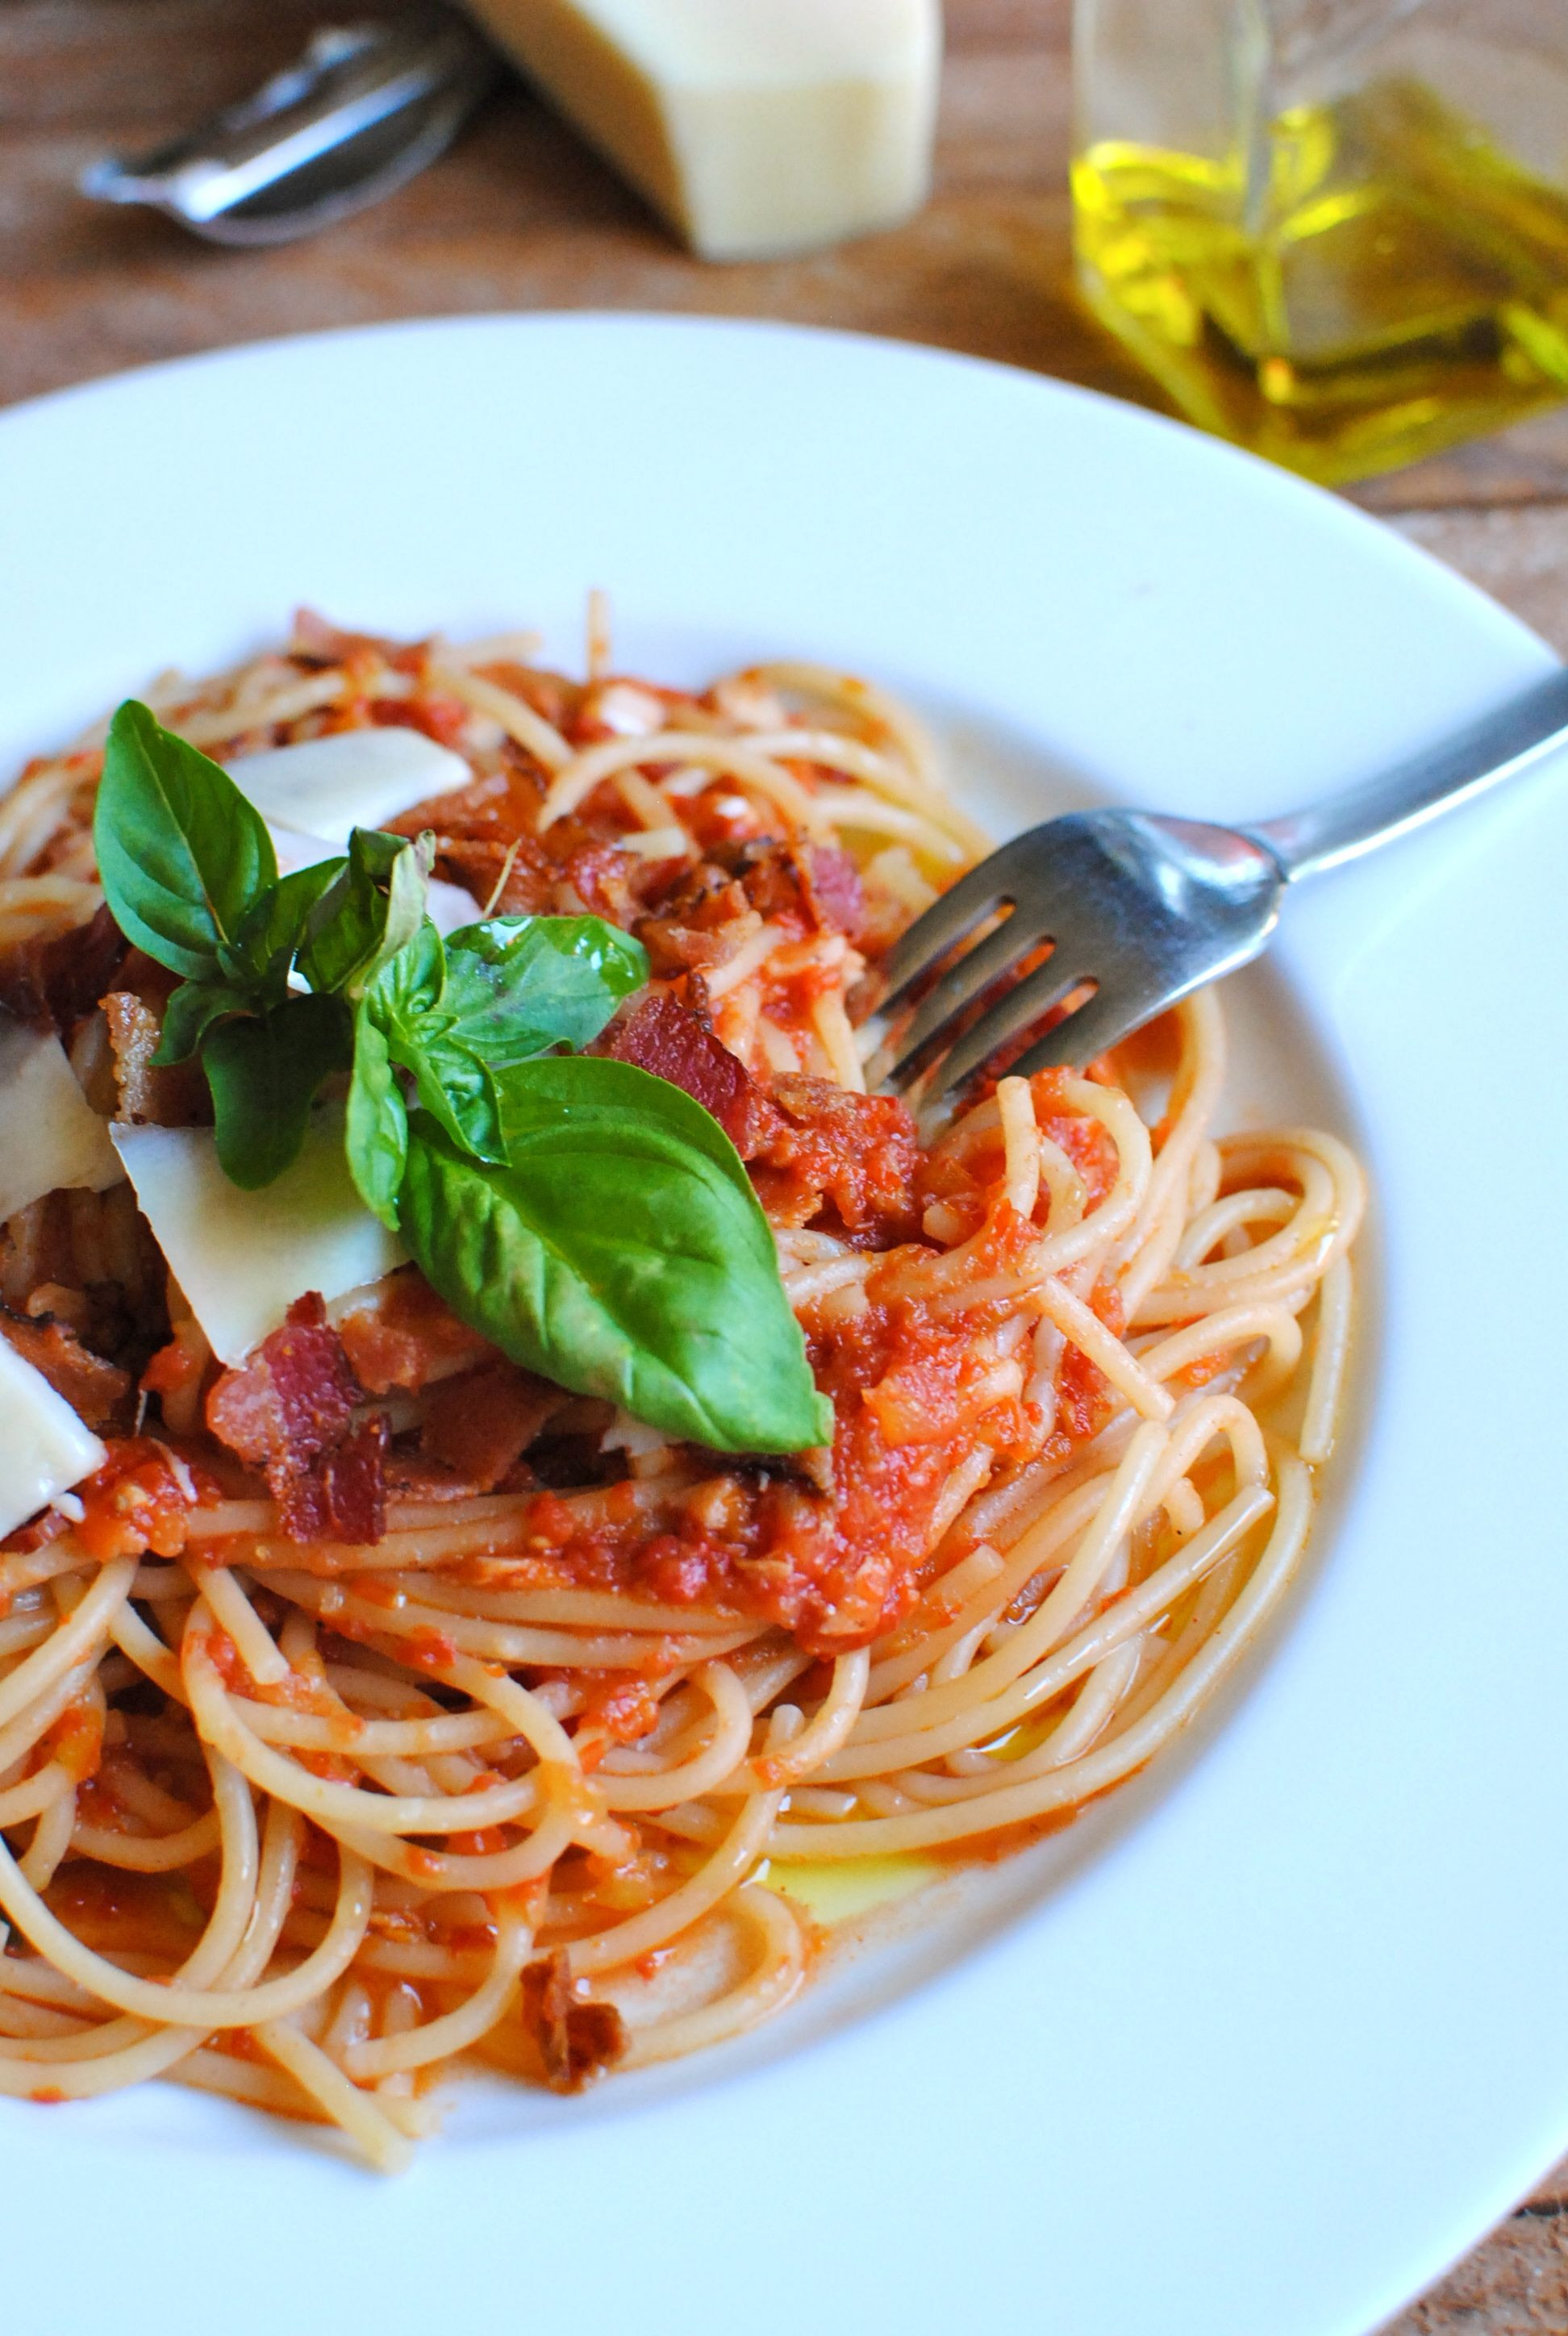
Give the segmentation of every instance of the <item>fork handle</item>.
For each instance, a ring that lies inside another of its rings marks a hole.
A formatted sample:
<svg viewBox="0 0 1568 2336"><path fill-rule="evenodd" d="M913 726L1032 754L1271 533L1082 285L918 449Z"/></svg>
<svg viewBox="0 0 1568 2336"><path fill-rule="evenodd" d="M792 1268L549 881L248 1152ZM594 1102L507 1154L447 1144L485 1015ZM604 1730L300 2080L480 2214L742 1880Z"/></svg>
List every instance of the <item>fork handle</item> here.
<svg viewBox="0 0 1568 2336"><path fill-rule="evenodd" d="M1288 881L1323 872L1399 836L1529 766L1568 740L1568 667L1562 667L1532 688L1440 744L1371 779L1294 813L1251 823L1243 832L1266 846Z"/></svg>

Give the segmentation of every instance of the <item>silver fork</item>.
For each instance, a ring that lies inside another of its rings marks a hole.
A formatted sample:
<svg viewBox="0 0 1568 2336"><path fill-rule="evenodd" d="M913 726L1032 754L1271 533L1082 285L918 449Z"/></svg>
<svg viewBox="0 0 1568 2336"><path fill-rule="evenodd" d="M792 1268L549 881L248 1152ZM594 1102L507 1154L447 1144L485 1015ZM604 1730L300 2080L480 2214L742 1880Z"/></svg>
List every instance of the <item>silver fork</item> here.
<svg viewBox="0 0 1568 2336"><path fill-rule="evenodd" d="M1051 1066L1080 1066L1198 988L1257 957L1274 928L1286 885L1345 863L1518 773L1568 740L1568 668L1562 669L1503 707L1408 762L1310 808L1241 828L1117 809L1073 813L1044 822L999 848L944 894L903 935L886 962L884 1010L892 1009L985 921L1008 910L1006 920L953 963L920 1004L881 1083L895 1091L911 1085L947 1046L924 1094L929 1102L962 1085L995 1053L1091 981L1094 990L1011 1066L1023 1076ZM1001 995L950 1045L957 1019L1048 940L1050 956Z"/></svg>

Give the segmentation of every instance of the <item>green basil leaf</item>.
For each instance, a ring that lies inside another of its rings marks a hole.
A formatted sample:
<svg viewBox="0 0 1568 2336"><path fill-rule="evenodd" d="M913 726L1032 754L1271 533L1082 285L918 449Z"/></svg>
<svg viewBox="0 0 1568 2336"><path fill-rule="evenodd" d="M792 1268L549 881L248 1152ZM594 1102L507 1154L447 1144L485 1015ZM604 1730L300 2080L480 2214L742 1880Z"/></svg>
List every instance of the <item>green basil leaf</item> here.
<svg viewBox="0 0 1568 2336"><path fill-rule="evenodd" d="M270 990L278 1003L286 993L288 972L303 942L312 910L349 864L341 854L297 871L264 889L241 920L234 944L220 954L230 978Z"/></svg>
<svg viewBox="0 0 1568 2336"><path fill-rule="evenodd" d="M772 1232L740 1155L716 1119L683 1089L633 1065L609 1057L543 1056L498 1074L503 1137L508 1148L562 1122L609 1114L635 1116L659 1126L701 1153L722 1171L746 1202L753 1239L760 1256L777 1258Z"/></svg>
<svg viewBox="0 0 1568 2336"><path fill-rule="evenodd" d="M457 1034L456 1018L448 1005L450 963L442 939L427 918L414 939L380 971L366 991L365 1004L385 1040L391 1061L413 1074L420 1105L434 1117L458 1145L480 1158L498 1163L505 1159L499 1102L486 1062Z"/></svg>
<svg viewBox="0 0 1568 2336"><path fill-rule="evenodd" d="M291 1165L301 1149L311 1104L326 1077L350 1066L353 1028L347 1008L336 998L297 997L259 1017L225 1021L209 1030L201 1052L214 1105L218 1156L226 1174L234 1183L250 1191L267 1185Z"/></svg>
<svg viewBox="0 0 1568 2336"><path fill-rule="evenodd" d="M151 1067L160 1068L180 1064L196 1053L211 1026L224 1015L254 1011L254 1000L250 990L225 981L200 982L189 980L180 984L172 993L165 1008L159 1047L151 1059Z"/></svg>
<svg viewBox="0 0 1568 2336"><path fill-rule="evenodd" d="M447 971L444 944L434 925L426 918L413 937L376 974L365 988L364 1002L384 1028L397 1024L411 1025L439 1008L444 993Z"/></svg>
<svg viewBox="0 0 1568 2336"><path fill-rule="evenodd" d="M346 1124L346 1146L351 1175L365 1204L394 1231L398 1226L397 1202L407 1154L408 1124L406 1108L385 1037L367 1002L362 1002L356 1013L353 1075L348 1094Z"/></svg>
<svg viewBox="0 0 1568 2336"><path fill-rule="evenodd" d="M310 913L297 968L315 992L342 992L357 999L383 969L419 932L424 920L429 854L405 839L356 828L350 836L347 861Z"/></svg>
<svg viewBox="0 0 1568 2336"><path fill-rule="evenodd" d="M487 1066L469 1047L424 1023L410 1030L394 1029L387 1037L393 1059L414 1074L417 1100L462 1147L477 1158L499 1165L507 1155L495 1082Z"/></svg>
<svg viewBox="0 0 1568 2336"><path fill-rule="evenodd" d="M495 918L457 930L446 937L447 978L443 1004L455 1016L454 1035L497 1072L558 1045L579 1049L599 1035L619 1003L647 984L650 970L646 950L636 939L594 916Z"/></svg>
<svg viewBox="0 0 1568 2336"><path fill-rule="evenodd" d="M513 1138L510 1165L495 1169L466 1158L428 1115L413 1120L398 1215L403 1237L425 1275L453 1309L515 1360L575 1391L609 1399L667 1432L723 1451L768 1453L802 1449L832 1440L833 1407L814 1388L801 1334L783 1290L770 1237L758 1241L756 1204L704 1150L687 1141L667 1117L589 1105L573 1114L544 1114Z"/></svg>
<svg viewBox="0 0 1568 2336"><path fill-rule="evenodd" d="M121 931L153 959L186 978L209 979L219 970L218 953L235 935L256 895L278 878L276 857L265 823L222 769L190 745L162 727L144 704L127 699L111 723L94 816L94 847L106 899Z"/></svg>

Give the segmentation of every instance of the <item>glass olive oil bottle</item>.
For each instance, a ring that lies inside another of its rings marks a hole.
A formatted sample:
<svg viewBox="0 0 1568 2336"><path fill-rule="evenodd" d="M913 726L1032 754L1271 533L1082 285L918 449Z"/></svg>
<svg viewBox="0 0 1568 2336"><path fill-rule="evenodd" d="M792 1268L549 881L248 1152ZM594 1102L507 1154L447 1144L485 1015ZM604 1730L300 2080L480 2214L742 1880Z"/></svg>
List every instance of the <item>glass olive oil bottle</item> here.
<svg viewBox="0 0 1568 2336"><path fill-rule="evenodd" d="M1541 0L1536 13L1507 0L1078 0L1079 146L1073 171L1077 263L1086 297L1193 421L1324 482L1342 482L1397 465L1568 397L1568 0ZM1213 57L1172 54L1173 19L1184 17L1191 40L1215 44ZM1542 43L1521 37L1537 14Z"/></svg>

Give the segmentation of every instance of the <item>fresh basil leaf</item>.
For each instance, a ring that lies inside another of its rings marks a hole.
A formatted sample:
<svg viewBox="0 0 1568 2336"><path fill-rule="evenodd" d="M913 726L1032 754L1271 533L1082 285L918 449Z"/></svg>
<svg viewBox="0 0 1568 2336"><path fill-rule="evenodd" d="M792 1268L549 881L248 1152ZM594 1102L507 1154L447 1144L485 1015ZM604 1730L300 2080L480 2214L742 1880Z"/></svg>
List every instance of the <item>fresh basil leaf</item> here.
<svg viewBox="0 0 1568 2336"><path fill-rule="evenodd" d="M594 916L495 918L462 929L447 936L447 978L443 1004L455 1016L454 1035L497 1072L558 1045L579 1049L599 1035L619 1003L647 984L650 972L646 949L636 939Z"/></svg>
<svg viewBox="0 0 1568 2336"><path fill-rule="evenodd" d="M482 1161L501 1165L506 1158L499 1098L492 1072L474 1052L454 1038L422 1023L406 1032L397 1027L387 1036L393 1059L414 1074L417 1100L463 1148Z"/></svg>
<svg viewBox="0 0 1568 2336"><path fill-rule="evenodd" d="M151 1059L151 1068L177 1066L196 1053L211 1026L225 1015L254 1011L254 999L249 990L227 981L199 982L187 980L173 991L165 1008L159 1047Z"/></svg>
<svg viewBox="0 0 1568 2336"><path fill-rule="evenodd" d="M356 1012L353 1075L348 1094L346 1124L346 1146L351 1175L365 1206L394 1231L398 1226L398 1197L407 1155L408 1121L403 1093L390 1058L386 1040L367 1002L362 1002Z"/></svg>
<svg viewBox="0 0 1568 2336"><path fill-rule="evenodd" d="M356 828L350 836L347 861L310 913L297 968L315 992L342 992L357 999L383 969L421 930L427 896L428 852L404 838Z"/></svg>
<svg viewBox="0 0 1568 2336"><path fill-rule="evenodd" d="M276 856L264 822L219 765L161 725L146 706L129 699L117 710L110 727L93 822L94 849L106 899L121 931L149 956L188 979L210 979L219 969L218 952L235 937L245 913L260 891L278 878Z"/></svg>
<svg viewBox="0 0 1568 2336"><path fill-rule="evenodd" d="M277 1003L286 995L288 972L305 938L310 916L319 900L349 864L341 854L297 871L263 890L246 913L233 944L219 954L231 979L270 990Z"/></svg>
<svg viewBox="0 0 1568 2336"><path fill-rule="evenodd" d="M428 1115L413 1119L398 1217L403 1238L425 1275L458 1314L518 1362L575 1391L608 1399L668 1433L724 1451L768 1453L802 1449L832 1440L833 1407L814 1388L800 1331L783 1290L770 1235L755 1204L705 1150L686 1140L657 1104L648 1115L589 1105L575 1114L544 1113L513 1137L508 1167L487 1167L466 1157ZM598 1063L553 1064L594 1072Z"/></svg>
<svg viewBox="0 0 1568 2336"><path fill-rule="evenodd" d="M440 1123L460 1147L494 1163L504 1160L499 1103L491 1072L474 1047L465 1044L449 1005L450 965L441 937L427 919L415 937L381 971L366 991L365 1005L383 1035L391 1061L413 1074L419 1103Z"/></svg>
<svg viewBox="0 0 1568 2336"><path fill-rule="evenodd" d="M498 1075L503 1136L507 1146L533 1137L550 1125L609 1114L636 1116L657 1124L704 1154L722 1171L747 1203L757 1254L777 1259L772 1232L736 1149L713 1115L681 1088L635 1066L611 1057L542 1056Z"/></svg>
<svg viewBox="0 0 1568 2336"><path fill-rule="evenodd" d="M325 1078L350 1066L353 1027L347 1007L336 998L295 997L258 1017L224 1021L208 1032L201 1056L214 1103L218 1158L229 1180L253 1191L269 1183L293 1163L301 1149L311 1104Z"/></svg>
<svg viewBox="0 0 1568 2336"><path fill-rule="evenodd" d="M441 1007L448 972L444 944L433 923L426 917L411 939L380 968L364 990L365 1002L383 1027L396 1023L411 1024Z"/></svg>

